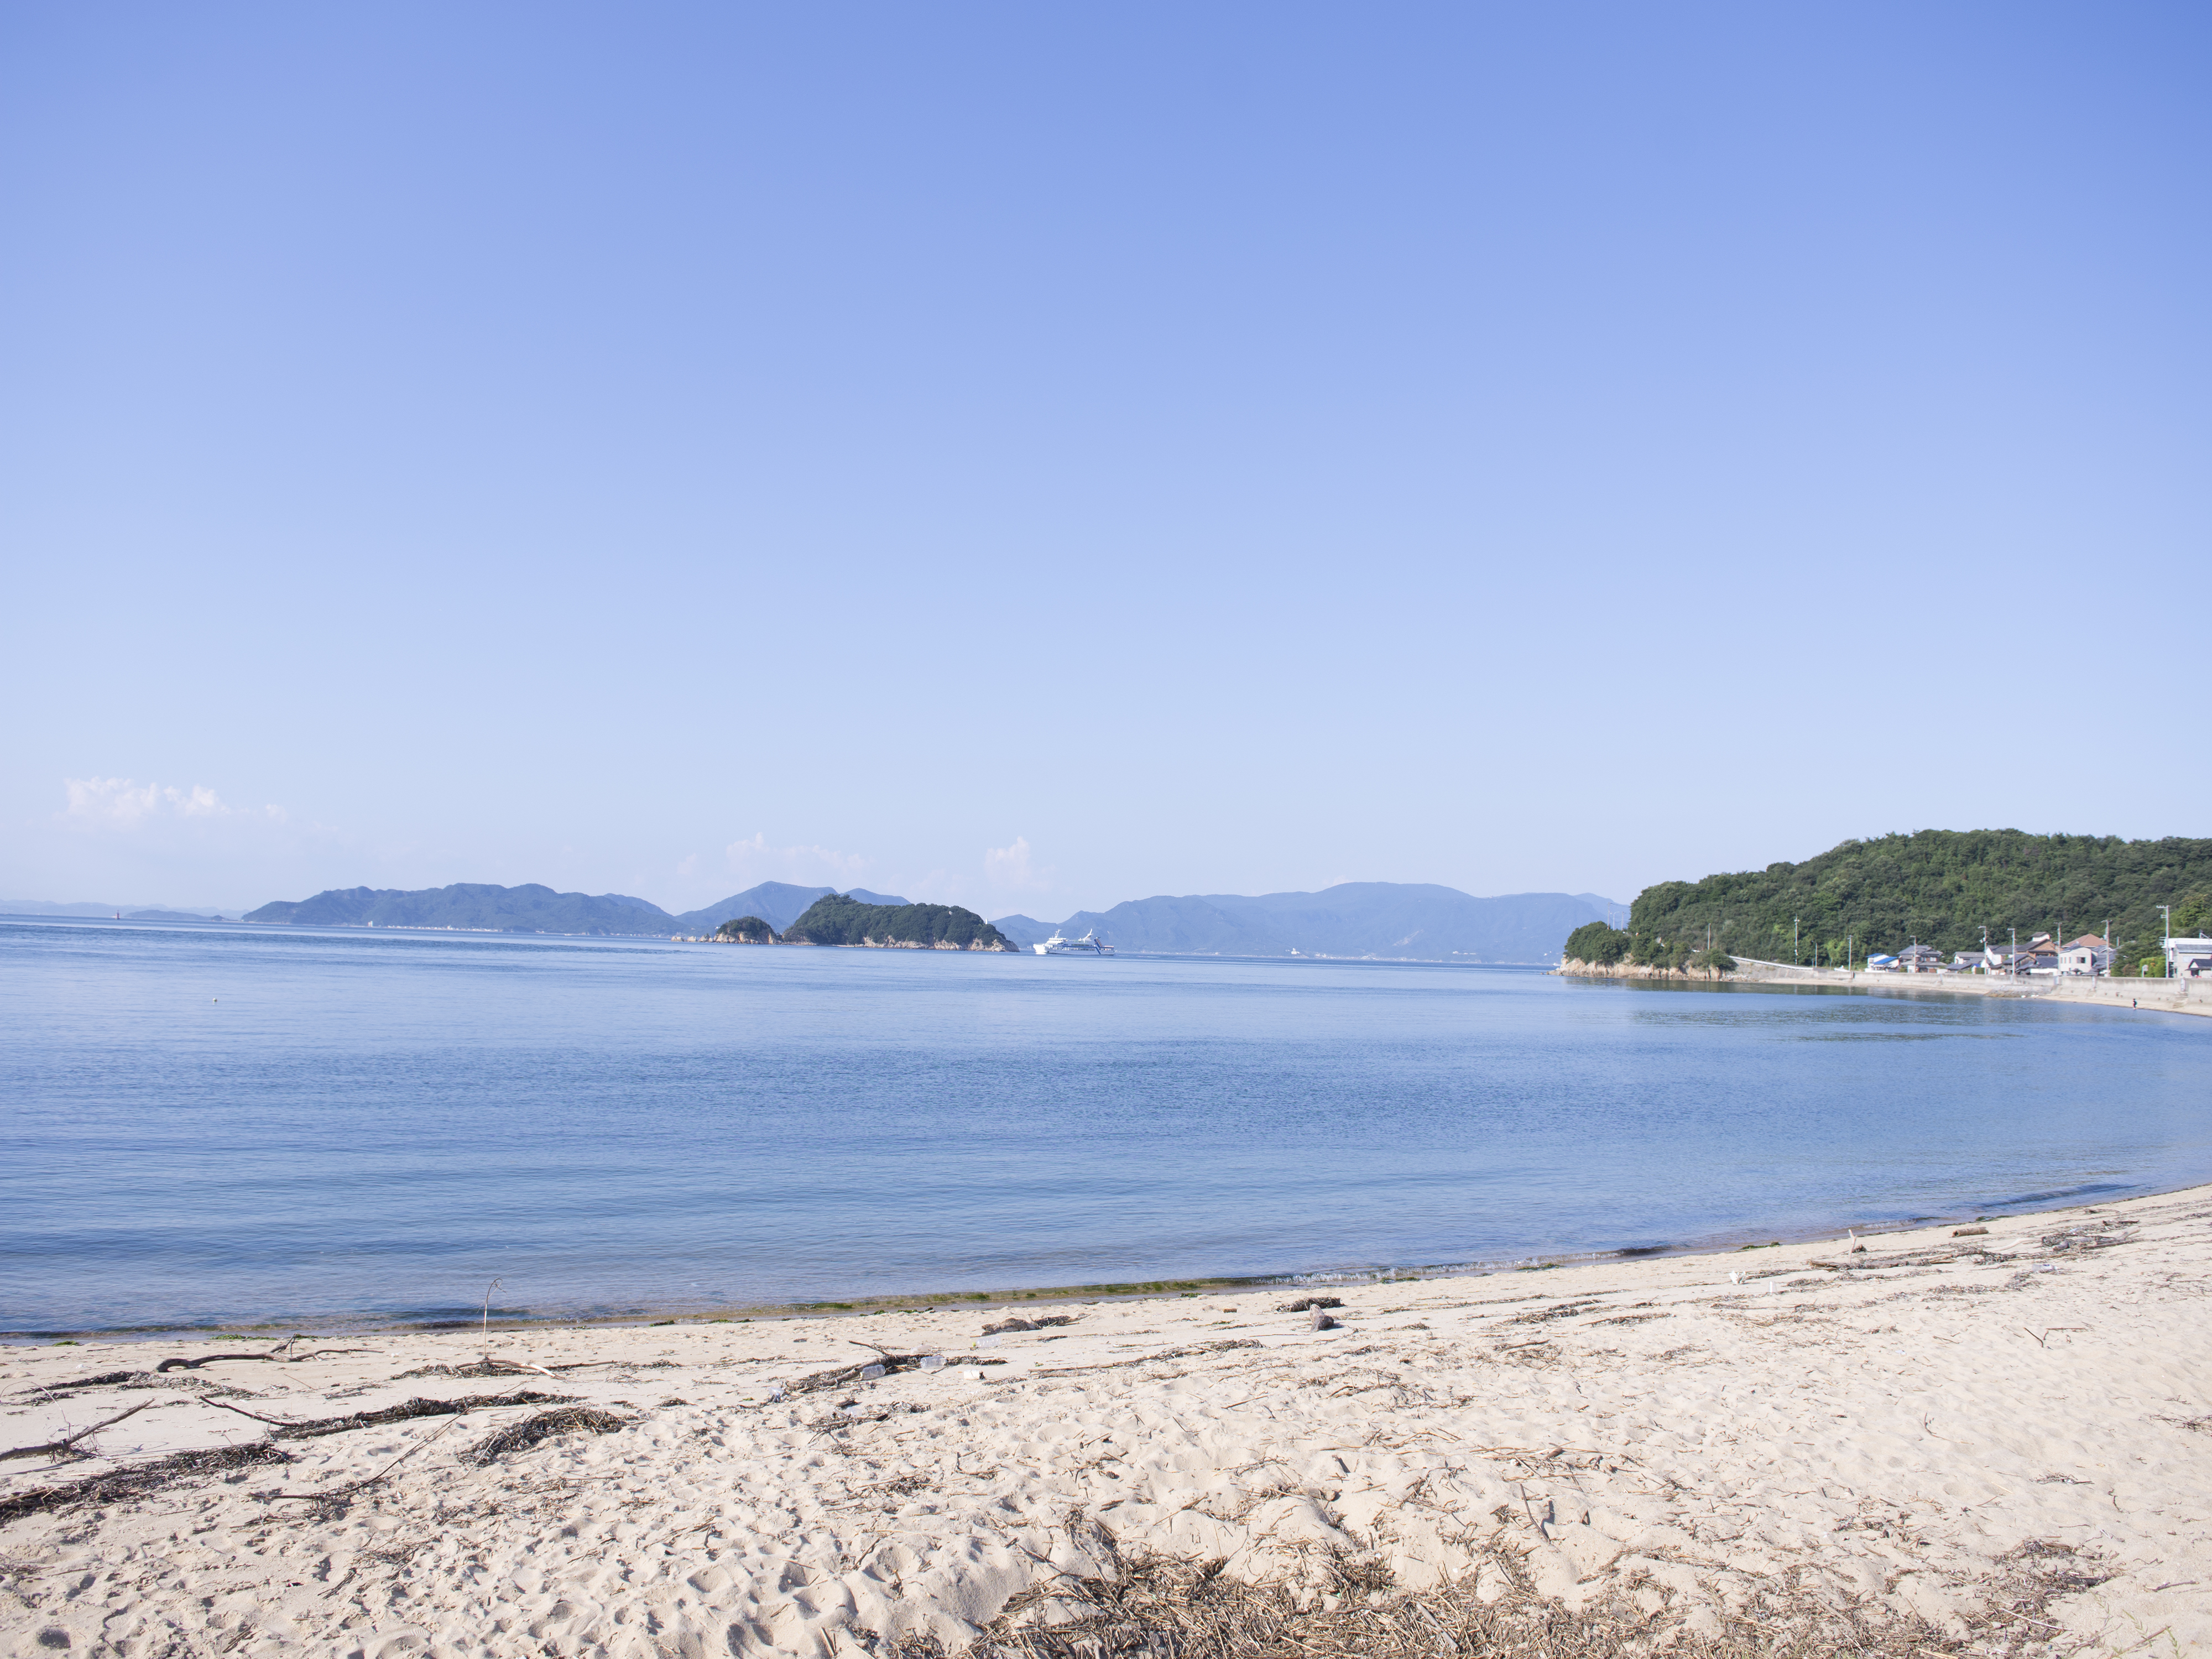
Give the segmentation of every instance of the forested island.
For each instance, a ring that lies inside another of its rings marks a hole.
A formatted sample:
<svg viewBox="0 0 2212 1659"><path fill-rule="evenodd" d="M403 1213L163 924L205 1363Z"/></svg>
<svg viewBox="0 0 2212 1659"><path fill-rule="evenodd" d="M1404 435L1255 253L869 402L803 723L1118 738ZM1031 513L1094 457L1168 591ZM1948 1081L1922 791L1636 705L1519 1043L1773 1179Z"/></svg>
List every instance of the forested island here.
<svg viewBox="0 0 2212 1659"><path fill-rule="evenodd" d="M1919 943L1948 955L1990 945L2005 950L2015 928L2022 943L2040 932L2058 939L2111 928L2118 972L2133 974L2158 953L2168 905L2176 935L2195 933L2212 922L2212 839L2136 840L2002 830L1923 831L1844 842L1805 862L1655 884L1636 897L1625 930L1595 921L1577 929L1565 941L1564 958L1602 967L1620 963L1680 969L1732 968L1728 953L1771 961L1839 963Z"/></svg>
<svg viewBox="0 0 2212 1659"><path fill-rule="evenodd" d="M319 927L367 927L564 934L668 936L678 920L648 902L626 896L560 893L536 883L510 888L488 884L455 884L436 890L327 890L301 902L273 902L246 914L246 922Z"/></svg>
<svg viewBox="0 0 2212 1659"><path fill-rule="evenodd" d="M746 915L723 921L718 927L714 936L718 940L749 944L774 944L779 942L777 933L769 923L758 916Z"/></svg>
<svg viewBox="0 0 2212 1659"><path fill-rule="evenodd" d="M958 907L924 903L884 905L866 903L849 896L832 894L817 900L781 936L786 945L843 945L892 948L1017 951L1021 948L972 911Z"/></svg>

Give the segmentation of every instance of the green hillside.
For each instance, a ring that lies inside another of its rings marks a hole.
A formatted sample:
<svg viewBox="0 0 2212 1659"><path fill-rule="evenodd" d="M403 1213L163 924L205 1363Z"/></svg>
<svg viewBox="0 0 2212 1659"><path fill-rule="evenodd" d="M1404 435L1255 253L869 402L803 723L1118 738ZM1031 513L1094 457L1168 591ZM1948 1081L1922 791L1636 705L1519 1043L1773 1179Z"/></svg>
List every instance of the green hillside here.
<svg viewBox="0 0 2212 1659"><path fill-rule="evenodd" d="M2172 905L2176 933L2191 932L2212 922L2212 840L2173 837L2153 841L2000 830L1926 831L1844 843L1801 864L1776 863L1764 869L1656 884L1635 899L1625 936L1584 927L1570 941L1569 955L1613 950L1639 962L1678 963L1707 942L1737 956L1791 962L1794 926L1798 960L1841 961L1849 937L1854 956L1896 951L1917 940L1946 952L1980 946L1984 927L1990 943L2003 948L2015 928L2022 944L2039 932L2067 939L2102 931L2109 917L2124 972L2155 951L2163 922L2157 906Z"/></svg>
<svg viewBox="0 0 2212 1659"><path fill-rule="evenodd" d="M782 934L783 943L824 945L897 945L1012 951L1019 948L975 913L961 908L932 904L877 905L833 894L815 901Z"/></svg>

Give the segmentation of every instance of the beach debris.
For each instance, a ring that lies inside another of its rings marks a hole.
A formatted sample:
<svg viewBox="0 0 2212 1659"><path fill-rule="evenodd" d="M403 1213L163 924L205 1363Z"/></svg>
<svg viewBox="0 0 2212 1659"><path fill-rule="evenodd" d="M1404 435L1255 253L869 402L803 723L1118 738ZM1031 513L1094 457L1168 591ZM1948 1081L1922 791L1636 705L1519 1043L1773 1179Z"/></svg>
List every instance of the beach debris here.
<svg viewBox="0 0 2212 1659"><path fill-rule="evenodd" d="M981 1332L985 1337L1006 1333L1026 1331L1069 1325L1078 1322L1076 1316L1050 1316L1032 1320L1018 1317L1011 1317L998 1323L986 1325Z"/></svg>
<svg viewBox="0 0 2212 1659"><path fill-rule="evenodd" d="M1511 1317L1503 1322L1509 1324L1541 1323L1574 1316L1603 1308L1605 1304L1595 1297L1563 1301L1551 1307L1536 1309Z"/></svg>
<svg viewBox="0 0 2212 1659"><path fill-rule="evenodd" d="M995 1347L1000 1346L1000 1339L996 1335L987 1334L978 1338L974 1346L978 1348Z"/></svg>
<svg viewBox="0 0 2212 1659"><path fill-rule="evenodd" d="M33 1395L45 1395L127 1384L137 1379L151 1376L149 1372L122 1370L111 1372L45 1385L32 1390Z"/></svg>
<svg viewBox="0 0 2212 1659"><path fill-rule="evenodd" d="M986 1372L980 1367L971 1367L965 1370L963 1374L968 1381L981 1382L985 1379Z"/></svg>
<svg viewBox="0 0 2212 1659"><path fill-rule="evenodd" d="M946 1365L946 1358L942 1353L921 1356L920 1363L920 1369L926 1371L941 1370Z"/></svg>
<svg viewBox="0 0 2212 1659"><path fill-rule="evenodd" d="M440 1401L416 1396L401 1404L375 1411L319 1419L293 1419L265 1415L212 1399L204 1402L273 1426L272 1441L316 1437L438 1415L461 1415L475 1410L538 1404L567 1403L575 1397L520 1389L506 1395L467 1396L458 1400Z"/></svg>
<svg viewBox="0 0 2212 1659"><path fill-rule="evenodd" d="M1970 1225L1952 1230L1952 1237L1956 1237L1987 1235L1988 1231L1987 1226L1977 1225Z"/></svg>
<svg viewBox="0 0 2212 1659"><path fill-rule="evenodd" d="M1059 1366L1037 1375L1060 1376L1133 1367L1234 1350L1259 1348L1263 1345L1255 1339L1226 1339L1173 1348L1121 1359L1084 1364ZM967 1363L976 1364L1005 1364L1005 1358L969 1359Z"/></svg>
<svg viewBox="0 0 2212 1659"><path fill-rule="evenodd" d="M76 1450L80 1443L131 1416L152 1406L164 1402L148 1401L131 1407L115 1416L53 1441L40 1444L19 1447L0 1452L0 1461L41 1455L60 1458L87 1455Z"/></svg>
<svg viewBox="0 0 2212 1659"><path fill-rule="evenodd" d="M488 1465L511 1453L528 1449L551 1437L574 1433L605 1434L628 1426L632 1419L598 1407L575 1405L541 1413L495 1431L473 1449L469 1456L477 1465Z"/></svg>
<svg viewBox="0 0 2212 1659"><path fill-rule="evenodd" d="M258 1464L289 1462L293 1456L263 1441L246 1445L187 1451L132 1467L110 1471L66 1486L44 1487L0 1497L0 1523L88 1503L111 1503L145 1494L179 1480L201 1475L220 1474Z"/></svg>
<svg viewBox="0 0 2212 1659"><path fill-rule="evenodd" d="M844 1389L865 1378L872 1368L877 1376L924 1369L926 1356L920 1353L894 1354L877 1347L880 1358L817 1372L777 1385L786 1394L797 1395ZM873 1347L867 1344L855 1345Z"/></svg>
<svg viewBox="0 0 2212 1659"><path fill-rule="evenodd" d="M886 1374L884 1366L878 1363L863 1366L858 1373L860 1381L872 1381L882 1377Z"/></svg>
<svg viewBox="0 0 2212 1659"><path fill-rule="evenodd" d="M1212 1655L1431 1659L1436 1656L1553 1656L1555 1659L1611 1659L1624 1654L1690 1651L1715 1659L1755 1659L1844 1653L1902 1658L1937 1652L1920 1617L1872 1600L1844 1601L1794 1585L1705 1613L1706 1634L1675 1611L1656 1616L1627 1595L1596 1594L1571 1608L1537 1587L1526 1541L1495 1540L1480 1547L1478 1571L1436 1588L1413 1590L1395 1579L1389 1559L1342 1546L1315 1553L1304 1581L1245 1583L1218 1557L1188 1560L1123 1547L1101 1522L1087 1521L1084 1542L1108 1567L1097 1576L1060 1573L1014 1594L963 1652L963 1659L1098 1659L1099 1656ZM2036 1559L2032 1544L2014 1553L1991 1613L1975 1621L1975 1634L1993 1639L1988 1651L2026 1651L2027 1641L2056 1628L2045 1613L2051 1601L2112 1576L2069 1553ZM1490 1514L1499 1523L1540 1525L1538 1516L1570 1521L1589 1511L1571 1495L1557 1500L1522 1493L1520 1505L1498 1504ZM1961 1651L1965 1644L1946 1642L1940 1651Z"/></svg>
<svg viewBox="0 0 2212 1659"><path fill-rule="evenodd" d="M1340 1322L1317 1306L1310 1310L1308 1329L1314 1331L1324 1331L1340 1328Z"/></svg>
<svg viewBox="0 0 2212 1659"><path fill-rule="evenodd" d="M375 1352L366 1348L322 1348L295 1353L289 1352L296 1337L278 1345L276 1348L263 1352L234 1352L215 1353L192 1358L179 1356L162 1360L155 1369L158 1374L179 1370L198 1370L211 1363L228 1361L236 1362L267 1361L282 1364L296 1364L320 1357Z"/></svg>
<svg viewBox="0 0 2212 1659"><path fill-rule="evenodd" d="M1311 1296L1298 1298L1277 1306L1276 1311L1291 1313L1303 1312L1316 1309L1335 1309L1344 1305L1341 1298L1329 1296Z"/></svg>
<svg viewBox="0 0 2212 1659"><path fill-rule="evenodd" d="M571 1362L549 1366L524 1362L485 1358L461 1364L434 1364L401 1372L395 1380L405 1380L426 1376L484 1377L500 1376L554 1376L559 1372L606 1367L619 1367L629 1370L675 1368L671 1361L598 1360Z"/></svg>

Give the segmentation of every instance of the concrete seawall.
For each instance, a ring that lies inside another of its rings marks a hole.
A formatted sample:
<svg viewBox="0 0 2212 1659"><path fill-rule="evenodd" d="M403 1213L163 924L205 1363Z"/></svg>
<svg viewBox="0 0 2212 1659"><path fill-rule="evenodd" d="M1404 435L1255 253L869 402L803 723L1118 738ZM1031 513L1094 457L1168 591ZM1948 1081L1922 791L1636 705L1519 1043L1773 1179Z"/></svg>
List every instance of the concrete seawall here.
<svg viewBox="0 0 2212 1659"><path fill-rule="evenodd" d="M2212 1017L2212 980L2048 977L2015 979L2003 975L1940 973L1917 974L1805 968L1740 958L1737 972L1727 976L1729 982L1790 984L1846 987L1875 994L1960 994L2030 999ZM1621 964L1605 968L1575 961L1558 970L1567 976L1710 981L1711 975Z"/></svg>

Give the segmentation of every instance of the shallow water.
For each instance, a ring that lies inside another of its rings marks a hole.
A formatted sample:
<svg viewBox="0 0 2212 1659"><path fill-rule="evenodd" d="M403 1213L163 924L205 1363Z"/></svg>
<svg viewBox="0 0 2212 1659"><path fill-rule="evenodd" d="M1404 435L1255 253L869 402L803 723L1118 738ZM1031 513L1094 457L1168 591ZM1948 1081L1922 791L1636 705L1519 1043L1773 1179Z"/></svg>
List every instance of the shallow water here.
<svg viewBox="0 0 2212 1659"><path fill-rule="evenodd" d="M500 1278L495 1309L560 1315L939 1291L1507 1261L1542 1255L1763 1238L2212 1180L2211 1021L1978 999L1624 986L1464 966L1123 957L1111 960L106 923L0 923L0 1332L361 1316L451 1317Z"/></svg>

